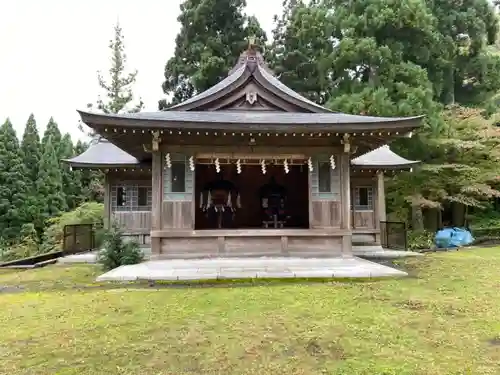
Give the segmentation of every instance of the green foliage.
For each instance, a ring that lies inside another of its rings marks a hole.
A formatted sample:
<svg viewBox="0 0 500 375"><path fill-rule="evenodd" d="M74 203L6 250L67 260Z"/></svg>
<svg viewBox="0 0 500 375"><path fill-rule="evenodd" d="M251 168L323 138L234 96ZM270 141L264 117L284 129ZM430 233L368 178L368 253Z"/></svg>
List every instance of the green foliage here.
<svg viewBox="0 0 500 375"><path fill-rule="evenodd" d="M45 142L42 157L40 163L39 174L37 182L37 189L38 199L40 203L40 216L37 224L38 228L43 227L45 220L58 215L66 210L67 206L63 190L63 184L60 166L60 164L50 135Z"/></svg>
<svg viewBox="0 0 500 375"><path fill-rule="evenodd" d="M292 0L285 0L284 5L284 11L280 18L276 17L271 49L266 56L269 63L282 82L309 99L322 105L329 99L334 81L329 77L332 72L332 63L331 58L336 44L331 42L335 35L334 27L329 9L315 2L305 5L302 1Z"/></svg>
<svg viewBox="0 0 500 375"><path fill-rule="evenodd" d="M7 119L5 123L0 127L0 228L0 237L9 243L15 241L19 235L22 225L27 221L27 208L26 203L29 192L26 167L22 161L22 155L16 133L11 122Z"/></svg>
<svg viewBox="0 0 500 375"><path fill-rule="evenodd" d="M27 176L30 181L36 181L38 174L38 167L41 157L41 153L40 138L38 130L35 119L33 114L31 114L27 122L23 135L21 143L21 149L23 160L23 162L27 169L28 174ZM34 189L34 185L30 186Z"/></svg>
<svg viewBox="0 0 500 375"><path fill-rule="evenodd" d="M38 234L33 224L24 224L21 229L18 240L14 243L9 244L4 242L5 241L0 241L0 262L5 262L18 259L27 258L38 254L39 250Z"/></svg>
<svg viewBox="0 0 500 375"><path fill-rule="evenodd" d="M487 47L495 44L498 32L498 20L492 3L487 0L466 0L458 2L452 2L443 0L427 1L428 6L435 18L436 38L438 48L425 66L434 85L434 91L438 100L445 104L452 104L456 103L481 105L500 89L500 56L490 53Z"/></svg>
<svg viewBox="0 0 500 375"><path fill-rule="evenodd" d="M143 254L137 242L133 241L125 241L124 239L122 230L118 226L114 225L105 233L104 240L104 247L99 253L98 260L105 270L110 270L118 267L122 265L127 265L140 263L143 259Z"/></svg>
<svg viewBox="0 0 500 375"><path fill-rule="evenodd" d="M55 151L56 159L58 162L61 158L61 151L59 145L61 144L62 136L58 126L53 117L51 117L44 132L43 137L41 143L41 151L43 155L46 145L50 137L50 139Z"/></svg>
<svg viewBox="0 0 500 375"><path fill-rule="evenodd" d="M82 178L80 170L72 171L68 163L60 162L64 196L66 200L66 204L69 210L76 208L83 198L82 193ZM74 156L74 149L70 134L66 133L63 137L60 145L61 157L64 159L68 159Z"/></svg>
<svg viewBox="0 0 500 375"><path fill-rule="evenodd" d="M408 231L408 250L423 250L430 249L434 248L434 241L435 233L429 231L423 230L425 231Z"/></svg>
<svg viewBox="0 0 500 375"><path fill-rule="evenodd" d="M62 213L59 215L47 220L47 227L44 233L44 236L41 248L43 253L61 250L63 240L64 228L66 225L85 224L95 224L97 229L102 227L103 222L104 208L103 204L95 202L87 202L82 204L72 211ZM98 248L102 241L100 237L100 233L97 233L96 244Z"/></svg>
<svg viewBox="0 0 500 375"><path fill-rule="evenodd" d="M391 181L388 199L401 201L401 197L415 205L424 208L442 208L445 204L456 203L479 208L485 208L491 199L500 197L500 193L498 189L498 167L500 160L500 130L496 125L497 120L495 116L489 119L484 117L480 109L466 108L458 106L453 106L442 113L447 129L436 137L425 136L426 153L419 155L424 164L412 173L401 174Z"/></svg>
<svg viewBox="0 0 500 375"><path fill-rule="evenodd" d="M228 72L234 65L247 44L249 36L256 36L261 44L266 40L265 33L253 16L249 18L242 13L246 4L245 0L184 0L181 5L181 13L177 20L181 23L181 29L176 38L176 44L174 56L169 59L165 67L165 80L162 86L164 93L172 97L170 102L160 101L160 109L183 101L213 86L226 77Z"/></svg>
<svg viewBox="0 0 500 375"><path fill-rule="evenodd" d="M138 103L130 107L134 99L132 87L136 81L137 74L137 70L127 74L126 72L126 65L127 57L125 53L124 38L122 29L118 23L114 26L114 37L109 43L109 47L111 51L111 66L109 70L109 81L106 80L102 74L98 71L98 82L101 89L104 90L106 99L99 98L97 102L97 109L105 113L110 113L115 114L125 112L139 112L144 105L141 99ZM88 106L93 107L90 103Z"/></svg>

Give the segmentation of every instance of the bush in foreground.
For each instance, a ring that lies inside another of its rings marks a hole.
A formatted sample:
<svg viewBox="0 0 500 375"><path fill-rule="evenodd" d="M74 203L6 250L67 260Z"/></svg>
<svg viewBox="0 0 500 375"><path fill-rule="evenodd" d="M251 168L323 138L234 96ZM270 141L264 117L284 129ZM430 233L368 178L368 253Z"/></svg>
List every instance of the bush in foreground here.
<svg viewBox="0 0 500 375"><path fill-rule="evenodd" d="M140 263L143 259L143 254L138 243L134 241L124 240L123 233L121 229L118 226L114 225L104 234L104 248L100 251L98 260L105 270L110 270L118 267L122 265L127 265Z"/></svg>

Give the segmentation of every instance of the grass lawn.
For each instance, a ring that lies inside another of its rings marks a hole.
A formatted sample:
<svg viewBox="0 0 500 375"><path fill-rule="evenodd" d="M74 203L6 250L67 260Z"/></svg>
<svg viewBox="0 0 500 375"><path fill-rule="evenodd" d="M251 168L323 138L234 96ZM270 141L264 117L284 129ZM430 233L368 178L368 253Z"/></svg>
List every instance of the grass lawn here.
<svg viewBox="0 0 500 375"><path fill-rule="evenodd" d="M500 247L456 252L428 254L424 259L404 261L417 277L373 282L273 283L254 286L173 288L169 287L152 288L131 285L127 288L92 284L100 269L91 265L56 266L24 271L0 271L0 374L136 374L141 375L176 374L231 374L272 375L316 374L417 375L500 374Z"/></svg>

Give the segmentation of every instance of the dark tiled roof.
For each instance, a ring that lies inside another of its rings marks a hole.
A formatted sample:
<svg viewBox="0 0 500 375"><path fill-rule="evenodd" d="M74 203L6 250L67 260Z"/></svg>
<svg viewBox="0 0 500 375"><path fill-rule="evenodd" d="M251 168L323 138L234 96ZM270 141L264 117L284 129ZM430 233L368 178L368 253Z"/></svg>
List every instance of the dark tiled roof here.
<svg viewBox="0 0 500 375"><path fill-rule="evenodd" d="M95 142L91 143L87 150L81 154L70 159L64 159L64 161L75 167L80 166L100 166L104 167L109 166L129 166L138 165L139 161L134 157L125 152L115 145L102 138Z"/></svg>
<svg viewBox="0 0 500 375"><path fill-rule="evenodd" d="M420 163L419 161L408 160L391 151L388 145L385 145L360 156L352 160L351 163L352 165L360 167L368 167L384 169L385 168L391 169L392 168L411 168L411 166Z"/></svg>

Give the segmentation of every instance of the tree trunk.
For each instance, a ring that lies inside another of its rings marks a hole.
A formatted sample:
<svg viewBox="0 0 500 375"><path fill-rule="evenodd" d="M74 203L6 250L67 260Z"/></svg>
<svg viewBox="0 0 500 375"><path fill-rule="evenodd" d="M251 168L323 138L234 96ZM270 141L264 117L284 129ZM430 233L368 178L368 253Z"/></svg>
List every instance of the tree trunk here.
<svg viewBox="0 0 500 375"><path fill-rule="evenodd" d="M420 206L413 205L412 208L412 229L415 231L422 231L424 230L423 219L423 215L422 210Z"/></svg>

